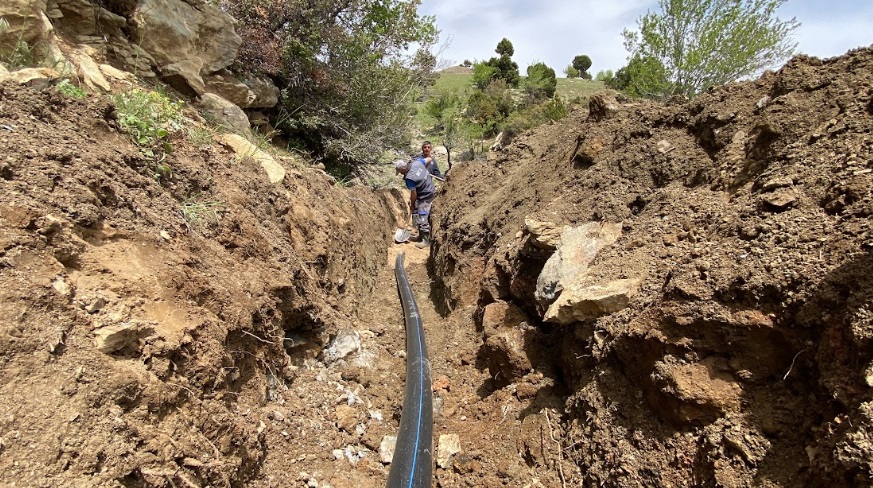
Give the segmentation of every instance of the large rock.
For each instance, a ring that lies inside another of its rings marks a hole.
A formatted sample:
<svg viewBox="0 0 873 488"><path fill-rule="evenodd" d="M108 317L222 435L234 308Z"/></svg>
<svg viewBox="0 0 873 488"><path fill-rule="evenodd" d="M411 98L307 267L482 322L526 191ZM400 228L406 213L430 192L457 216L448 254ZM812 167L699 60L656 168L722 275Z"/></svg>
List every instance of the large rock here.
<svg viewBox="0 0 873 488"><path fill-rule="evenodd" d="M199 77L214 73L228 66L235 60L242 39L235 33L235 21L231 16L208 3L198 3L195 7L180 0L141 0L132 16L131 21L133 29L132 38L139 40L140 46L152 56L163 72L165 66L177 65L174 72L184 79ZM198 87L191 87L196 90L202 88Z"/></svg>
<svg viewBox="0 0 873 488"><path fill-rule="evenodd" d="M548 250L556 250L561 241L561 233L565 230L565 226L559 226L553 222L541 221L529 216L525 218L525 231L531 235L531 243L536 247Z"/></svg>
<svg viewBox="0 0 873 488"><path fill-rule="evenodd" d="M245 136L251 136L249 121L245 113L236 105L214 94L206 93L201 97L199 105L201 112L209 116L219 125L226 129L238 134Z"/></svg>
<svg viewBox="0 0 873 488"><path fill-rule="evenodd" d="M641 284L641 279L622 279L603 284L586 284L585 281L572 283L548 309L544 317L544 321L562 324L568 324L573 322L590 320L619 311L627 307Z"/></svg>
<svg viewBox="0 0 873 488"><path fill-rule="evenodd" d="M244 82L254 96L254 100L241 107L248 108L271 108L277 105L279 101L279 97L280 93L278 88L270 79L257 77L244 80Z"/></svg>
<svg viewBox="0 0 873 488"><path fill-rule="evenodd" d="M282 182L286 174L285 169L268 154L260 150L253 144L244 138L236 134L223 134L218 138L218 142L228 147L233 151L241 158L250 158L259 163L265 171L270 182L275 184Z"/></svg>
<svg viewBox="0 0 873 488"><path fill-rule="evenodd" d="M49 0L47 14L65 34L73 36L80 41L92 37L99 41L105 38L113 36L120 37L124 35L123 30L126 26L126 19L98 5L93 0Z"/></svg>
<svg viewBox="0 0 873 488"><path fill-rule="evenodd" d="M179 92L190 97L195 97L206 93L206 86L204 81L200 75L202 68L202 61L198 58L189 58L176 63L168 64L160 67L160 73L165 82Z"/></svg>
<svg viewBox="0 0 873 488"><path fill-rule="evenodd" d="M0 16L8 26L0 34L0 53L5 54L12 52L18 52L23 56L22 63L28 63L42 61L52 52L54 30L49 19L44 13L47 7L46 0L1 0L0 5Z"/></svg>
<svg viewBox="0 0 873 488"><path fill-rule="evenodd" d="M134 349L138 344L139 339L147 336L153 333L154 329L149 325L143 324L136 322L125 323L110 325L98 328L94 331L95 341L95 346L102 352L106 354L111 354L123 351L129 348Z"/></svg>
<svg viewBox="0 0 873 488"><path fill-rule="evenodd" d="M591 222L581 226L565 228L561 233L560 240L557 250L548 260L537 280L535 296L538 303L544 307L553 302L563 289L573 282L578 280L587 271L590 264L602 248L612 244L621 236L621 223L603 223ZM555 243L553 239L543 242Z"/></svg>
<svg viewBox="0 0 873 488"><path fill-rule="evenodd" d="M219 96L227 100L240 107L249 107L255 100L256 96L246 84L235 78L232 74L225 70L221 71L203 78L206 84L206 90Z"/></svg>
<svg viewBox="0 0 873 488"><path fill-rule="evenodd" d="M99 65L94 61L93 56L97 54L91 48L86 47L74 50L69 53L69 58L75 66L80 79L83 81L86 86L92 90L96 90L98 87L105 91L111 91L110 84L103 74Z"/></svg>
<svg viewBox="0 0 873 488"><path fill-rule="evenodd" d="M666 356L663 360L657 362L651 376L655 388L650 394L648 400L658 414L666 419L680 424L705 425L726 414L740 409L743 391L739 383L725 369L724 360L714 356L697 363L685 363L671 356Z"/></svg>
<svg viewBox="0 0 873 488"><path fill-rule="evenodd" d="M379 449L379 453L380 461L384 464L390 464L393 460L393 458L395 451L397 437L395 436L386 435L382 438Z"/></svg>
<svg viewBox="0 0 873 488"><path fill-rule="evenodd" d="M536 350L530 350L538 343L535 336L537 332L535 328L530 325L528 316L518 306L506 302L498 301L485 307L483 315L484 344L489 370L499 383L508 383L522 377L533 369L537 354Z"/></svg>
<svg viewBox="0 0 873 488"><path fill-rule="evenodd" d="M9 72L5 74L0 73L0 82L4 82L7 81L20 84L31 84L41 82L46 82L57 79L61 76L59 73L49 68L26 68L20 70Z"/></svg>
<svg viewBox="0 0 873 488"><path fill-rule="evenodd" d="M529 319L523 310L514 304L502 301L497 301L486 306L483 312L482 324L486 337L505 329L510 329L515 328L527 323Z"/></svg>

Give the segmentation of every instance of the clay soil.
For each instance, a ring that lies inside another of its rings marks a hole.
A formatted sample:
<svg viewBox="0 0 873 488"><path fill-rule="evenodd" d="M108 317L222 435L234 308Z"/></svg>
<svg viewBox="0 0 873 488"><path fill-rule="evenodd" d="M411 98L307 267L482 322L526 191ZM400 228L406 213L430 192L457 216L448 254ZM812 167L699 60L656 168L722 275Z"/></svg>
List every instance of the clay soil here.
<svg viewBox="0 0 873 488"><path fill-rule="evenodd" d="M656 104L598 95L588 111L523 135L488 160L455 166L435 203L435 244L430 252L390 242L394 227L405 223L403 192L340 187L324 173L284 158L285 180L272 185L259 165L212 144L199 146L177 133L167 163L173 174L159 173L120 129L112 103L96 94L74 101L50 87L0 86L0 485L125 487L292 486L365 488L384 486L389 468L378 456L384 436L397 434L405 374L404 329L393 274L394 257L402 251L426 330L434 382L436 436L457 434L462 450L435 470L434 486L798 486L871 485L873 469L873 394L871 298L873 183L873 50L861 50L829 61L799 58L753 82L717 88L695 99ZM642 285L624 310L592 320L560 325L544 322L542 308L533 298L535 280L552 251L535 247L525 217L564 226L598 222L621 223L622 236L599 254L590 269L591 280L640 279ZM495 343L485 311L495 305L514 309L521 343ZM336 352L351 342L349 355Z"/></svg>
<svg viewBox="0 0 873 488"><path fill-rule="evenodd" d="M871 305L873 252L873 50L863 49L829 60L800 57L752 82L717 87L692 100L672 99L660 105L603 94L592 97L589 111L523 135L484 164L468 164L452 169L448 199L440 205L434 264L448 307L475 306L474 318L487 339L481 350L499 387L488 398L519 391L533 370L556 386L550 391L537 390L532 404L524 401L515 422L557 437L561 450L538 455L530 436L521 437L527 464L559 471L546 485L625 486L870 486L873 481L873 448L870 437L873 390ZM543 227L560 228L592 223L621 224L619 241L601 250L587 270L586 283L603 286L621 280L638 280L640 286L620 311L564 325L543 323L544 308L535 298L536 279L553 252L534 242Z"/></svg>

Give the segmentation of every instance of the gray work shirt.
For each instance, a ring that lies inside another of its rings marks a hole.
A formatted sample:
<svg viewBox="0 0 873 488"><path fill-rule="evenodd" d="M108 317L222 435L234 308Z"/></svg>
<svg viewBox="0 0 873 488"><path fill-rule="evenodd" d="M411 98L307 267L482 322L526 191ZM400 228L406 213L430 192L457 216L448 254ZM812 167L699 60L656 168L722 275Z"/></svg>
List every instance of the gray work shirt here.
<svg viewBox="0 0 873 488"><path fill-rule="evenodd" d="M411 162L408 170L404 177L408 190L416 189L416 195L418 200L429 201L433 199L435 192L435 188L432 177L422 162L416 160Z"/></svg>

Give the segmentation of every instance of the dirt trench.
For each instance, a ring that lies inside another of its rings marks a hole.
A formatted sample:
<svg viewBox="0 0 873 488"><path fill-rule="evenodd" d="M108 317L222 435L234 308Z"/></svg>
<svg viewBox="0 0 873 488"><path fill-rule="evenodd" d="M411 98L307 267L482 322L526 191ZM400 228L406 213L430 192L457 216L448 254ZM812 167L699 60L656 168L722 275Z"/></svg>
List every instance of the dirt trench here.
<svg viewBox="0 0 873 488"><path fill-rule="evenodd" d="M825 61L802 57L755 81L715 88L695 99L655 104L604 94L593 98L589 110L525 134L484 161L456 165L435 201L433 248L428 252L390 242L393 227L406 224L402 191L339 187L328 175L290 159L279 159L287 175L274 185L259 164L212 144L197 145L175 135L168 178L121 133L112 105L99 95L70 100L53 89L0 85L0 484L7 486L241 486L378 487L387 480L386 437L397 433L405 372L402 316L391 269L396 253L405 252L431 355L435 400L435 487L683 486L870 486L873 358L870 341L873 157L873 51L866 49Z"/></svg>
<svg viewBox="0 0 873 488"><path fill-rule="evenodd" d="M384 487L390 465L379 458L384 438L397 433L404 382L404 332L392 267L397 252L406 252L409 273L427 329L435 382L437 435L457 435L462 449L435 470L440 486L523 484L549 477L548 468L531 468L517 452L519 402L500 391L483 403L491 378L478 359L479 339L470 309L440 308L428 251L390 243L394 227L405 224L405 197L401 191L343 188L321 170L302 166L292 158L278 159L287 175L274 184L256 161L239 158L218 144L195 144L176 133L162 173L121 131L111 102L98 95L73 100L49 86L34 87L2 84L0 92L0 486L87 486L102 487L261 486ZM532 384L550 381L534 374Z"/></svg>

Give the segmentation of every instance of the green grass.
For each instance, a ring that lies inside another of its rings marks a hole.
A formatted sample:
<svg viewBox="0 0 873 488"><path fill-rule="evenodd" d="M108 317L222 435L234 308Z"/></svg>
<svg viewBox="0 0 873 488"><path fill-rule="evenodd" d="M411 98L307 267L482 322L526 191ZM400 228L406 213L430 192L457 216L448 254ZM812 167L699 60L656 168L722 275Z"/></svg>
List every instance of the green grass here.
<svg viewBox="0 0 873 488"><path fill-rule="evenodd" d="M587 101L593 93L606 89L603 82L578 78L558 78L556 92L565 102L574 103L583 103L587 107ZM444 72L439 75L434 85L427 90L427 96L442 91L460 93L463 100L474 90L472 83L472 73L448 73ZM422 100L417 105L418 109L415 118L416 125L426 137L432 136L431 131L437 121L425 113L424 106L426 102ZM521 77L523 82L526 77Z"/></svg>
<svg viewBox="0 0 873 488"><path fill-rule="evenodd" d="M472 74L452 73L441 73L437 79L434 88L438 90L455 91L462 92L466 89L472 90Z"/></svg>
<svg viewBox="0 0 873 488"><path fill-rule="evenodd" d="M557 78L557 94L563 97L567 100L573 100L577 98L587 98L592 94L606 88L602 82L594 80L588 80L577 78L572 79L566 78ZM441 73L432 90L437 91L442 90L462 92L467 89L472 90L472 74L450 73ZM522 81L526 78L522 75Z"/></svg>
<svg viewBox="0 0 873 488"><path fill-rule="evenodd" d="M557 94L570 101L574 100L578 98L583 99L588 99L593 93L607 89L602 81L579 79L581 78L557 78Z"/></svg>

